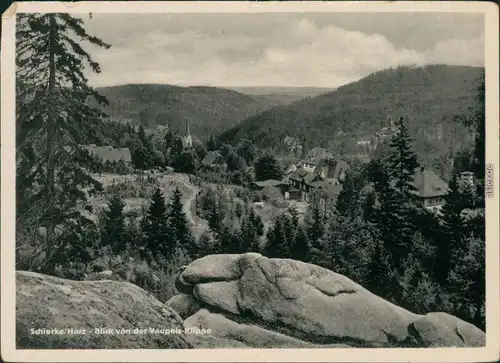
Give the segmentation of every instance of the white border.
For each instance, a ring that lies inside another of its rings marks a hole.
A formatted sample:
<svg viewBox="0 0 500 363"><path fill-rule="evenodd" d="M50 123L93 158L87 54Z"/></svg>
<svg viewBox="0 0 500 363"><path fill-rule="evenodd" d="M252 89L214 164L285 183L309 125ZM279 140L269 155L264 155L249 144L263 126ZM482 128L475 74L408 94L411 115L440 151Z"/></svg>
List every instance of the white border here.
<svg viewBox="0 0 500 363"><path fill-rule="evenodd" d="M32 362L88 362L95 361L144 362L262 362L266 361L281 362L396 362L400 361L431 362L449 362L494 361L500 359L499 288L499 171L499 88L498 7L492 2L374 2L236 2L83 2L75 3L35 2L15 3L4 13L2 21L1 96L1 247L1 271L2 275L1 294L1 346L2 358L7 361ZM14 54L15 12L122 13L196 13L281 12L436 12L483 13L485 22L486 125L486 162L494 165L494 186L493 197L486 200L486 270L487 276L486 299L486 348L354 349L347 348L327 349L212 349L176 350L15 350L15 187L15 63Z"/></svg>

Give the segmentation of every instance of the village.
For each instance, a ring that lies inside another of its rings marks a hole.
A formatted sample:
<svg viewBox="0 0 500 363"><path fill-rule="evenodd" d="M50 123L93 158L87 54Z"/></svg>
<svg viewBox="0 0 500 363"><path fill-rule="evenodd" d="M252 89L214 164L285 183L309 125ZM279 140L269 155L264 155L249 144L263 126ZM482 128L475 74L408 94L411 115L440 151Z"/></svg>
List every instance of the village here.
<svg viewBox="0 0 500 363"><path fill-rule="evenodd" d="M242 186L254 193L253 207L269 226L279 212L294 208L302 217L305 213L313 195L318 198L322 208L335 204L350 168L351 162L369 163L371 154L378 148L388 144L397 131L391 117L386 125L371 135L358 137L355 146L355 152L350 155L337 155L323 147L313 147L303 156L303 148L298 139L288 136L283 139L282 152L276 156L281 170L281 178L273 179L257 180L254 166L246 166L243 177L246 182ZM84 146L88 152L105 165L123 165L134 173L150 178L180 175L183 182L195 190L194 200L189 200L190 205L186 206L189 216L197 214L197 198L203 191L203 187L197 188L189 182L193 179L182 173L178 173L170 166L134 171L130 149L126 148L115 148L111 146L97 146L93 144ZM439 215L448 193L448 184L431 169L420 167L415 170L412 186L414 194L422 207L435 215ZM226 160L219 151L208 151L199 164L200 169L223 173L227 170ZM186 121L185 131L181 137L184 150L194 149L195 138L191 133L189 121ZM463 170L460 174L460 186L469 188L474 193L475 183L473 172ZM156 126L155 132L164 133L168 132L168 126ZM115 177L107 181L109 185L120 179ZM190 217L191 223L196 229L197 223ZM231 184L230 180L224 183Z"/></svg>

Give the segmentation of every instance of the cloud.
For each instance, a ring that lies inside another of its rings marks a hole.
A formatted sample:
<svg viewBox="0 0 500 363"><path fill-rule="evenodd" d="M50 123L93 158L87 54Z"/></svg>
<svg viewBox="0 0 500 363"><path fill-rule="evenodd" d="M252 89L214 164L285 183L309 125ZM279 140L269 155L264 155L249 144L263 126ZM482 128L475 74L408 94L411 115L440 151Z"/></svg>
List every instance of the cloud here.
<svg viewBox="0 0 500 363"><path fill-rule="evenodd" d="M443 41L437 43L434 48L423 53L427 63L440 63L454 65L484 66L484 55L485 49L484 36L480 36L476 38L466 39L456 39L456 38Z"/></svg>
<svg viewBox="0 0 500 363"><path fill-rule="evenodd" d="M242 18L217 13L218 25L214 24L214 16L209 22L203 16L185 17L182 21L176 16L152 17L148 23L142 18L115 18L122 21L104 21L104 16L89 23L93 34L104 38L114 46L109 50L91 49L95 59L101 63L103 72L98 75L88 75L94 86L130 83L162 83L228 86L263 85L316 86L335 87L355 80L381 69L402 65L438 63L479 66L484 65L484 36L473 31L452 37L452 32L445 32L448 36L441 39L435 39L424 47L421 39L419 45L405 44L400 34L388 36L398 30L394 24L392 33L380 22L371 33L362 27L363 31L322 21L309 15L287 14L285 22L278 23L279 17L260 17L251 25L241 23ZM414 31L407 37L416 39L414 32L417 24L414 20L411 26ZM138 26L133 28L125 19Z"/></svg>

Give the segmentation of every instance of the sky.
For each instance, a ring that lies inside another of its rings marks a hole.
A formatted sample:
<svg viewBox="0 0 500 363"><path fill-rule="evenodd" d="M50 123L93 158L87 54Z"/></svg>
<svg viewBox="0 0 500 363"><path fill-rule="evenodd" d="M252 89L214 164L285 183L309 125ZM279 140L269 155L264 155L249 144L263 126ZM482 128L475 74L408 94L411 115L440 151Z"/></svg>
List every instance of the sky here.
<svg viewBox="0 0 500 363"><path fill-rule="evenodd" d="M157 83L183 85L204 85L225 87L258 86L335 87L360 79L375 71L400 65L446 64L453 65L484 66L484 23L482 14L447 13L250 13L178 14L95 14L83 17L88 33L101 38L112 46L108 50L82 44L101 66L102 72L98 74L87 73L91 86L106 86L133 83Z"/></svg>

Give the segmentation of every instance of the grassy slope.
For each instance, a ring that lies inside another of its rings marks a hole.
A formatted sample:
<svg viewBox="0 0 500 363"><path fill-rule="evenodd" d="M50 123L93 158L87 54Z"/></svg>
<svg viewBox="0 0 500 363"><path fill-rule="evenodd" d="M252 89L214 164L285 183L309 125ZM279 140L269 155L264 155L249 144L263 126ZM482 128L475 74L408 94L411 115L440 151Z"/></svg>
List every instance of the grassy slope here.
<svg viewBox="0 0 500 363"><path fill-rule="evenodd" d="M168 85L140 84L131 84L119 86L98 88L99 92L108 98L110 104L106 111L114 121L127 121L137 124L141 123L148 126L159 124L169 124L174 131L184 131L186 118L190 120L191 132L198 136L205 136L211 132L231 127L243 119L256 114L264 110L282 103L278 100L260 96L254 97L226 89L211 87L183 87Z"/></svg>

